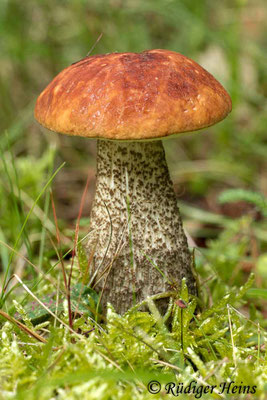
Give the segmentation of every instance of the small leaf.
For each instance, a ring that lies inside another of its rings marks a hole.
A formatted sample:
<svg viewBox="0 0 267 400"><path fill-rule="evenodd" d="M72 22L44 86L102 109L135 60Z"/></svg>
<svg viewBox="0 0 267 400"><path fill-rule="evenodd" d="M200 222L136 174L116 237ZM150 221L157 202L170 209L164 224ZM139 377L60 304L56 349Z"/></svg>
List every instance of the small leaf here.
<svg viewBox="0 0 267 400"><path fill-rule="evenodd" d="M86 286L81 283L78 283L72 286L71 293L71 312L86 315L93 317L93 312L96 307L98 300L98 294L92 289ZM51 314L38 303L35 301L27 304L24 308L27 315L33 325L39 324L47 320L51 317ZM63 312L64 308L63 304L64 298L57 299L56 292L53 292L40 299L52 312L58 315ZM18 318L21 317L19 314Z"/></svg>
<svg viewBox="0 0 267 400"><path fill-rule="evenodd" d="M78 263L82 276L82 281L85 285L86 284L88 283L90 278L88 272L88 261L86 253L81 243L78 243L77 246Z"/></svg>
<svg viewBox="0 0 267 400"><path fill-rule="evenodd" d="M248 298L249 297L255 297L265 299L267 300L267 289L252 288L247 291Z"/></svg>

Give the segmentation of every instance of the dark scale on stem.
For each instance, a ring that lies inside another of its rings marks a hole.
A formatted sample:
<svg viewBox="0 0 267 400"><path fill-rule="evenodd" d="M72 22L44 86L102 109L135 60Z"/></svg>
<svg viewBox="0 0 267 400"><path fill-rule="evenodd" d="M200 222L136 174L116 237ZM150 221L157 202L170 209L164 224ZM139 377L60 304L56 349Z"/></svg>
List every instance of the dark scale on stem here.
<svg viewBox="0 0 267 400"><path fill-rule="evenodd" d="M195 283L191 270L191 259L186 238L184 233L175 195L165 159L164 149L161 141L143 142L121 142L98 140L98 155L96 193L91 214L90 234L86 253L91 254L95 245L94 265L90 269L95 276L96 288L99 292L104 288L102 299L104 305L107 301L113 304L117 312L123 313L133 305L134 291L136 302L140 302L148 296L170 290L170 283L179 288L182 277L186 277L188 286L192 294L196 294ZM165 277L156 268L148 259L152 261L161 270Z"/></svg>

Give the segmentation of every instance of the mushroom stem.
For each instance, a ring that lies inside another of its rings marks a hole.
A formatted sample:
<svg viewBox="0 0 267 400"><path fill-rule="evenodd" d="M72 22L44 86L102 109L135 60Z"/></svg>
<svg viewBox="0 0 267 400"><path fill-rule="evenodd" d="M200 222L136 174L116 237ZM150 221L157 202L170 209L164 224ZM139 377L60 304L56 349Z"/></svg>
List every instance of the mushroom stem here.
<svg viewBox="0 0 267 400"><path fill-rule="evenodd" d="M96 289L102 291L102 299L105 305L108 300L119 314L126 311L135 303L142 301L148 296L179 287L182 278L186 276L188 287L191 293L196 294L196 287L191 268L191 258L177 205L176 198L166 162L164 149L161 141L139 142L121 142L98 140L96 192L91 213L89 240L86 249L88 255L95 254L91 269Z"/></svg>

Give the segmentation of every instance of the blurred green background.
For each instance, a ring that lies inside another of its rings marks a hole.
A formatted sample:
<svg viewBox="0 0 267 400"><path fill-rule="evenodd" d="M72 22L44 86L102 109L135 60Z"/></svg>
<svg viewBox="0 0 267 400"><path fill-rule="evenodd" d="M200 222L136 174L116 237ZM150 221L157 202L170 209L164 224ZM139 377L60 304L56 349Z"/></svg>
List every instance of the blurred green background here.
<svg viewBox="0 0 267 400"><path fill-rule="evenodd" d="M86 178L89 171L90 181L80 232L87 233L89 212L94 191L95 141L67 137L46 131L34 121L33 110L37 96L58 72L70 64L86 56L102 32L102 37L90 54L127 51L138 52L146 49L161 48L177 51L195 60L215 76L225 87L232 97L233 111L227 119L213 127L167 141L165 147L172 176L186 227L191 237L203 250L205 261L199 258L199 270L208 261L224 281L230 284L241 284L252 269L256 272L258 286L262 285L266 272L266 232L264 222L265 207L262 198L267 192L266 156L267 152L266 131L267 127L266 98L267 91L266 70L267 33L266 29L267 11L263 0L48 0L0 0L0 113L1 135L0 239L12 247L17 240L22 225L30 209L54 170L65 160L65 165L51 184L64 245L70 246ZM16 246L18 251L46 268L54 254L49 238L55 231L49 191L45 191L34 209ZM21 259L15 257L12 268L24 278L29 272ZM7 270L10 251L4 246L0 246L2 272ZM229 189L243 189L234 193L219 202L220 195Z"/></svg>

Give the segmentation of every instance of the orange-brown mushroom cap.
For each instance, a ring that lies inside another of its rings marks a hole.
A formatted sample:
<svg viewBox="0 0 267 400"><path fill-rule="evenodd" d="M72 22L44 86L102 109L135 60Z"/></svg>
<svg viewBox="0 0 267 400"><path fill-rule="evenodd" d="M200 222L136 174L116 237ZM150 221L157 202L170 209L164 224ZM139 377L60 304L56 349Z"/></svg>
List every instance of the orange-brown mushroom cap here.
<svg viewBox="0 0 267 400"><path fill-rule="evenodd" d="M118 53L90 56L83 59L61 71L38 97L35 109L35 117L40 124L53 131L67 134L93 138L98 138L130 140L161 138L177 133L197 130L214 124L225 118L231 110L231 98L219 82L209 73L194 61L176 52L165 50L150 50L139 53Z"/></svg>

